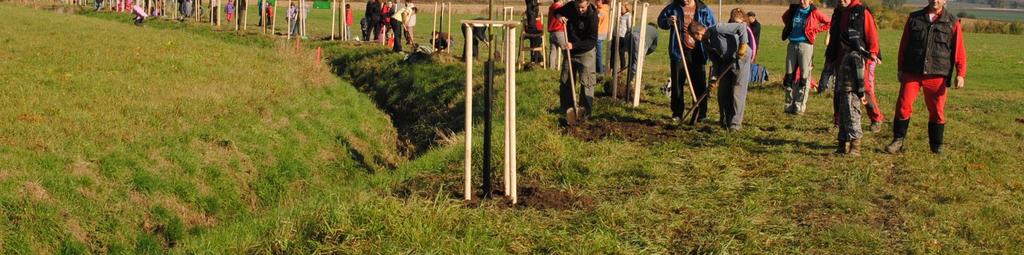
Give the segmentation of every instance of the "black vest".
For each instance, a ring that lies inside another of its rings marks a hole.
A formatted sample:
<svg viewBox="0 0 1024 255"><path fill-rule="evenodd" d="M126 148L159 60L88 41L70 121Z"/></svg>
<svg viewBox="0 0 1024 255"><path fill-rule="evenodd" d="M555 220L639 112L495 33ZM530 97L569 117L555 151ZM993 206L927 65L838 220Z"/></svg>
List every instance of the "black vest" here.
<svg viewBox="0 0 1024 255"><path fill-rule="evenodd" d="M870 46L867 41L867 36L865 32L865 13L871 11L865 5L861 4L849 9L849 17L848 26L845 30L840 27L844 7L836 7L831 18L832 22L829 33L832 37L829 42L826 49L826 59L838 61L844 56L845 52L841 52L842 48L839 44L848 39L849 30L859 31L861 43L865 48L870 50ZM881 52L879 52L879 58L881 58Z"/></svg>
<svg viewBox="0 0 1024 255"><path fill-rule="evenodd" d="M947 11L943 11L934 23L928 19L928 7L910 14L906 29L908 38L903 39L907 43L904 48L901 70L906 73L924 75L939 75L948 77L953 69L953 61L956 44L953 33L954 23L958 21Z"/></svg>

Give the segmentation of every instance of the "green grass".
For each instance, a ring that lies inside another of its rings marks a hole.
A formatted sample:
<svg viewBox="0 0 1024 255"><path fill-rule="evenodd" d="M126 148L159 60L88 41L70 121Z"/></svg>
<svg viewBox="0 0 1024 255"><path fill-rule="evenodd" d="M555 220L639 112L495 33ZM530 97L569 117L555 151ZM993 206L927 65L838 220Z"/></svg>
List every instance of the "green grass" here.
<svg viewBox="0 0 1024 255"><path fill-rule="evenodd" d="M253 217L349 177L381 168L375 162L401 163L397 149L397 136L386 115L376 110L370 100L329 73L325 66L314 64L309 51L299 56L269 40L260 47L171 29L139 28L124 23L0 5L0 13L13 19L11 24L0 29L4 42L0 75L4 79L0 100L5 105L0 113L6 124L0 125L0 215L0 245L6 253L50 253L81 246L95 252L136 253L154 249L161 252L190 235L201 233L224 222ZM349 154L363 154L364 161L354 160Z"/></svg>
<svg viewBox="0 0 1024 255"><path fill-rule="evenodd" d="M438 142L409 161L395 160L396 168L369 174L354 154L392 156L397 133L377 108L394 111L405 105L420 105L444 119L460 119L460 65L424 63L394 67L399 58L373 47L321 42L306 43L324 47L343 78L367 82L366 73L381 72L375 83L346 84L315 71L278 64L305 62L266 37L213 32L207 27L153 21L141 29L110 21L124 16L88 14L102 19L50 14L0 5L0 13L25 26L0 27L1 37L28 43L4 43L0 76L18 90L0 92L2 102L13 102L0 115L16 121L1 126L2 142L0 176L0 245L10 253L77 251L140 253L147 251L189 253L795 253L1021 253L1024 234L1024 178L1018 157L1024 150L1023 102L1020 64L1024 55L1012 51L1017 36L972 34L966 37L970 60L967 88L950 93L946 154L927 153L924 104L918 101L906 153L893 156L879 151L892 138L888 132L866 135L864 157L832 157L831 98L813 96L807 115L797 118L782 114L782 91L773 85L751 89L744 131L731 133L704 127L667 130L673 136L636 141L612 137L590 142L566 134L557 124L556 73L547 70L519 73L519 156L521 185L553 193L566 193L592 199L590 204L567 209L508 208L502 201L487 201L470 207L456 197L461 188L462 138ZM647 61L645 101L638 109L608 98L599 99L594 121L654 123L654 130L666 130L667 98L654 87L667 79L666 35L663 30L659 49ZM879 101L889 119L896 95L895 60L899 32L885 29L881 34L886 60L879 68ZM779 79L785 44L775 39L781 28L765 27L760 58ZM73 72L69 81L46 80L47 71L58 75L98 62L117 63L108 72L80 81L82 87L107 88L107 93L68 89L78 76L96 72ZM169 61L190 56L179 65L165 64L148 67L161 82L131 83L120 74L143 59ZM151 48L163 41L174 41L172 48L147 58L135 57L123 48ZM77 48L63 49L45 40L52 34L75 34ZM91 163L97 177L74 175L76 155ZM254 75L250 80L217 87L207 80ZM71 218L82 227L93 242L77 241ZM202 45L215 45L222 50L175 54ZM65 59L97 57L67 62L47 61L46 49ZM204 225L188 214L200 210L215 222ZM78 197L77 187L94 191L99 200ZM350 155L346 148L363 142L372 147ZM390 112L397 123L411 116L407 112ZM195 77L171 78L185 70L197 73ZM317 158L324 147L335 161ZM262 106L272 113L269 119L253 108ZM39 198L37 185L48 191L48 198ZM235 150L217 149L225 139ZM396 195L402 189L411 189L412 197ZM119 100L104 100L106 95L122 95ZM482 157L478 139L473 154ZM200 101L192 97L221 93ZM404 67L407 72L399 76L393 70ZM427 101L423 94L442 95ZM218 54L240 57L206 58ZM818 64L824 48L819 41ZM234 63L246 69L222 67ZM712 100L711 117L718 111Z"/></svg>

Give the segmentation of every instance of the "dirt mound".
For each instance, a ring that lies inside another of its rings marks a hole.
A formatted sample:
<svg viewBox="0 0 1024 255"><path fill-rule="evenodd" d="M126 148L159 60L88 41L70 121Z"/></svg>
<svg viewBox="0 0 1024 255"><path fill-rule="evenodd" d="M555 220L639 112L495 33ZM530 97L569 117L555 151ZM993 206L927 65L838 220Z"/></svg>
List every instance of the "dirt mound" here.
<svg viewBox="0 0 1024 255"><path fill-rule="evenodd" d="M542 187L534 185L524 185L519 187L519 202L514 206L501 190L492 191L491 199L478 199L483 195L478 189L473 200L464 202L467 207L487 207L524 209L529 208L540 210L592 210L595 205L593 198L584 195L553 188ZM431 173L417 176L403 182L391 190L391 195L404 199L415 197L432 200L438 198L443 198L459 200L463 199L462 182L461 176L450 175L446 176ZM500 189L499 183L495 183L496 188Z"/></svg>
<svg viewBox="0 0 1024 255"><path fill-rule="evenodd" d="M577 126L567 127L566 132L570 135L585 141L596 141L609 138L618 139L635 142L650 143L661 143L671 138L675 138L681 135L678 131L679 127L655 122L647 120L617 121L600 119L589 121Z"/></svg>

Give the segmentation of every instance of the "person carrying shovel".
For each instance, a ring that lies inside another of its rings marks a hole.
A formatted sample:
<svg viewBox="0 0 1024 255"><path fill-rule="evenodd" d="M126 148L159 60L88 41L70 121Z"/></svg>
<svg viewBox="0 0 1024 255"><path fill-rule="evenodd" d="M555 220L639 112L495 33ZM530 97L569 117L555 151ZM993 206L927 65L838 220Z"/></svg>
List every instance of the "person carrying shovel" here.
<svg viewBox="0 0 1024 255"><path fill-rule="evenodd" d="M740 23L733 23L719 24L709 28L697 23L692 23L688 29L695 40L701 44L707 53L709 60L713 63L712 74L718 77L717 81L721 86L718 91L718 100L720 112L720 125L730 131L739 131L742 127L747 89L750 78L750 72L752 55L751 50L751 40L747 25Z"/></svg>
<svg viewBox="0 0 1024 255"><path fill-rule="evenodd" d="M669 48L671 76L671 94L670 103L673 123L681 120L685 111L684 96L684 82L690 80L693 89L691 95L703 94L708 90L704 70L707 59L707 51L693 39L693 35L685 29L692 24L699 24L703 27L710 27L715 25L716 21L712 10L700 0L674 0L662 10L657 19L659 27L670 31ZM696 120L706 119L707 105L706 101L695 106L698 110Z"/></svg>
<svg viewBox="0 0 1024 255"><path fill-rule="evenodd" d="M561 109L567 111L566 121L571 125L589 116L593 108L594 88L596 84L596 52L595 48L598 34L598 13L591 0L575 0L556 10L554 14L566 24L565 34L568 40L565 46L570 61L565 61L560 78L561 83L559 92ZM577 81L583 89L582 108L577 100L576 86Z"/></svg>

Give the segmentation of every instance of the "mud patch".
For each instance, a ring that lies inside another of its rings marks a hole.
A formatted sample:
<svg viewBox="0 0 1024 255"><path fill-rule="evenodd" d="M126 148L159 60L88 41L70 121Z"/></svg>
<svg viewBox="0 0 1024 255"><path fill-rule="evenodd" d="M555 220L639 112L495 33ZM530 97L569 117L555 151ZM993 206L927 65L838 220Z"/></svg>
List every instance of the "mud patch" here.
<svg viewBox="0 0 1024 255"><path fill-rule="evenodd" d="M616 121L599 119L587 121L583 124L566 128L566 133L572 136L585 141L597 141L610 138L634 142L638 142L650 144L661 143L670 139L680 137L679 127L660 123L648 120Z"/></svg>
<svg viewBox="0 0 1024 255"><path fill-rule="evenodd" d="M475 190L474 199L464 202L466 207L490 207L508 209L521 209L530 208L540 210L592 210L595 206L594 200L588 196L554 188L549 188L536 185L520 185L518 195L519 202L513 206L510 199L504 196L504 192L500 190L500 183L495 182L496 190L491 193L491 199L478 199L483 196L482 191ZM447 199L462 200L464 196L461 176L452 175L424 174L404 181L390 191L393 196L404 199L417 198L432 200L440 198Z"/></svg>
<svg viewBox="0 0 1024 255"><path fill-rule="evenodd" d="M538 187L520 187L519 192L519 203L515 206L518 208L531 208L541 210L546 210L550 209L559 210L591 210L595 207L595 203L591 197L583 195L552 188Z"/></svg>

